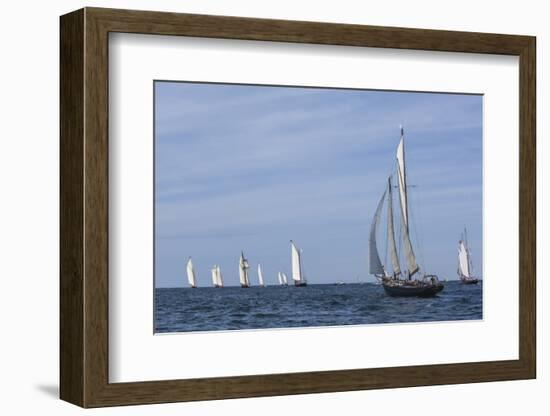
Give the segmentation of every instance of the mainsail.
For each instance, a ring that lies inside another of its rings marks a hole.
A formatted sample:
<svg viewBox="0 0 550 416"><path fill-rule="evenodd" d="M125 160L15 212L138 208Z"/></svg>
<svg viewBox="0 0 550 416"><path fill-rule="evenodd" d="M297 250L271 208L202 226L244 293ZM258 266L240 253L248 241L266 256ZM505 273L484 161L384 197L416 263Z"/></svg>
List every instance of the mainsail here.
<svg viewBox="0 0 550 416"><path fill-rule="evenodd" d="M192 287L196 287L196 278L194 269L191 257L189 257L187 264L187 274L189 285Z"/></svg>
<svg viewBox="0 0 550 416"><path fill-rule="evenodd" d="M396 153L397 163L397 171L399 191L402 219L404 226L408 232L408 210L407 193L406 178L405 159L404 136L403 128L401 128L401 139L397 149L397 155Z"/></svg>
<svg viewBox="0 0 550 416"><path fill-rule="evenodd" d="M281 272L278 272L278 281L280 285L283 285L283 281Z"/></svg>
<svg viewBox="0 0 550 416"><path fill-rule="evenodd" d="M381 212L386 194L385 191L379 202L371 225L369 241L369 272L374 275L379 276L385 276L385 271L380 259L377 247L376 240L376 233L380 222Z"/></svg>
<svg viewBox="0 0 550 416"><path fill-rule="evenodd" d="M260 286L264 286L263 274L262 273L261 266L262 265L258 264L258 268L257 268L259 283Z"/></svg>
<svg viewBox="0 0 550 416"><path fill-rule="evenodd" d="M458 255L459 269L459 274L464 277L471 277L470 271L470 267L469 254L466 246L463 240L460 240L459 243Z"/></svg>
<svg viewBox="0 0 550 416"><path fill-rule="evenodd" d="M394 222L393 203L392 182L391 175L388 179L388 197L387 228L388 242L393 272L394 277L399 276L401 272L398 254L396 245L394 227Z"/></svg>
<svg viewBox="0 0 550 416"><path fill-rule="evenodd" d="M292 262L291 260L292 272L292 277L294 281L299 282L302 280L301 265L301 258L300 252L291 239L291 254Z"/></svg>
<svg viewBox="0 0 550 416"><path fill-rule="evenodd" d="M249 286L248 269L249 267L247 259L244 257L244 253L242 251L241 254L239 261L239 272L240 282L241 286L247 287Z"/></svg>
<svg viewBox="0 0 550 416"><path fill-rule="evenodd" d="M415 274L419 268L415 257L410 239L409 229L408 214L407 181L406 180L405 156L404 139L403 128L401 128L401 139L397 151L398 189L399 187L400 202L402 218L402 236L404 247L407 266L409 273L409 277Z"/></svg>

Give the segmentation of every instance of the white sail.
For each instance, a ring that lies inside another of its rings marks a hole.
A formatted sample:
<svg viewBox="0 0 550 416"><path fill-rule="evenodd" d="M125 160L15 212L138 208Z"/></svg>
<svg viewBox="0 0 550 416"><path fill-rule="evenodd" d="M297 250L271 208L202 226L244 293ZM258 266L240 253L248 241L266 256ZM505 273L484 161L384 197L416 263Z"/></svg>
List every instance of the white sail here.
<svg viewBox="0 0 550 416"><path fill-rule="evenodd" d="M219 265L217 265L216 270L216 283L218 287L223 287L223 281L221 271L221 269Z"/></svg>
<svg viewBox="0 0 550 416"><path fill-rule="evenodd" d="M288 279L285 273L283 271L282 276L283 284L286 285L288 284Z"/></svg>
<svg viewBox="0 0 550 416"><path fill-rule="evenodd" d="M405 157L404 136L403 132L403 128L401 128L401 139L397 149L397 155L396 153L397 163L397 175L399 191L401 209L402 215L402 219L404 226L408 232L408 208L407 193L406 178Z"/></svg>
<svg viewBox="0 0 550 416"><path fill-rule="evenodd" d="M385 191L379 202L373 219L371 225L369 241L369 272L374 275L380 276L384 276L385 274L384 268L381 262L378 251L376 241L376 234L379 224L381 215L381 211L386 194Z"/></svg>
<svg viewBox="0 0 550 416"><path fill-rule="evenodd" d="M244 253L241 252L241 255L239 261L239 272L240 282L242 286L249 286L248 270L249 266L247 261L244 256Z"/></svg>
<svg viewBox="0 0 550 416"><path fill-rule="evenodd" d="M388 179L388 198L387 227L388 243L389 247L392 266L394 276L399 276L401 272L395 238L394 226L393 199L391 175Z"/></svg>
<svg viewBox="0 0 550 416"><path fill-rule="evenodd" d="M262 265L258 264L258 268L257 268L259 283L260 286L264 286L263 274L262 273L261 266Z"/></svg>
<svg viewBox="0 0 550 416"><path fill-rule="evenodd" d="M217 286L217 267L215 264L211 270L212 282L214 286Z"/></svg>
<svg viewBox="0 0 550 416"><path fill-rule="evenodd" d="M405 156L404 139L403 129L401 129L401 139L397 151L397 156L398 186L399 190L402 219L402 237L404 246L405 254L409 276L415 275L419 268L415 257L410 239L408 216L408 208L407 189Z"/></svg>
<svg viewBox="0 0 550 416"><path fill-rule="evenodd" d="M302 280L301 271L301 263L300 252L291 239L291 254L292 262L291 260L292 272L292 276L293 280L299 282Z"/></svg>
<svg viewBox="0 0 550 416"><path fill-rule="evenodd" d="M194 269L191 257L189 257L187 264L187 275L189 284L191 287L195 287L196 285L196 278Z"/></svg>
<svg viewBox="0 0 550 416"><path fill-rule="evenodd" d="M283 285L283 281L281 272L278 272L278 281L280 285Z"/></svg>
<svg viewBox="0 0 550 416"><path fill-rule="evenodd" d="M469 256L467 248L465 245L464 241L460 240L459 243L458 255L459 269L459 274L464 277L471 277Z"/></svg>

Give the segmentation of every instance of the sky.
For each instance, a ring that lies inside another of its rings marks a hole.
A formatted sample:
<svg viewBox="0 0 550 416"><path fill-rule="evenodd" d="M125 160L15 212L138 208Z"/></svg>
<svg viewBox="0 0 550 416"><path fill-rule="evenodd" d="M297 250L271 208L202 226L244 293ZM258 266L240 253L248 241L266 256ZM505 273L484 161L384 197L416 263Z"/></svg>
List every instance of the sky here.
<svg viewBox="0 0 550 416"><path fill-rule="evenodd" d="M276 284L279 270L290 276L290 239L302 250L302 263L308 283L375 281L368 273L368 243L370 226L376 206L385 189L388 177L396 168L396 149L400 139L400 125L404 126L408 184L412 241L422 271L452 280L456 278L458 240L466 225L475 271L482 273L482 96L476 95L196 83L155 81L155 287L187 287L186 261L192 255L199 286L211 286L210 268L219 263L226 286L238 285L238 263L241 249L251 264L251 284L257 284L256 267L260 262L267 285ZM381 261L386 260L385 223L378 232Z"/></svg>

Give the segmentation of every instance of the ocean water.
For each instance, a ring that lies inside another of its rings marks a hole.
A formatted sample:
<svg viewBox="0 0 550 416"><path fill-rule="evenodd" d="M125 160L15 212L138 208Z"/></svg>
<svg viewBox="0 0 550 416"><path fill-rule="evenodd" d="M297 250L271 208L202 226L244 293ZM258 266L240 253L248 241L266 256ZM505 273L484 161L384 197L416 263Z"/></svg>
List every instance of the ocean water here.
<svg viewBox="0 0 550 416"><path fill-rule="evenodd" d="M392 297L386 295L382 286L372 283L336 285L324 284L313 284L306 287L283 287L277 286L242 288L238 287L210 288L155 288L155 333L176 332L230 330L273 328L308 327L392 323L465 320L482 320L482 282L476 285L464 285L457 281L445 282L445 289L434 298L414 298Z"/></svg>

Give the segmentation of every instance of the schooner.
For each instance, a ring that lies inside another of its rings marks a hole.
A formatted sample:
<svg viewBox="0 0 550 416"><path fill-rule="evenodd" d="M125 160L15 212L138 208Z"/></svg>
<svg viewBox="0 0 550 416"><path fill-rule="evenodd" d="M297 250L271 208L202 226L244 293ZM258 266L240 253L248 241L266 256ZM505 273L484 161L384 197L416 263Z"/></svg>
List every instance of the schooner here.
<svg viewBox="0 0 550 416"><path fill-rule="evenodd" d="M191 257L189 257L188 260L186 270L187 268L187 272L188 282L191 288L196 288L196 277Z"/></svg>
<svg viewBox="0 0 550 416"><path fill-rule="evenodd" d="M459 276L462 283L467 284L478 284L479 279L473 276L473 264L472 266L470 251L468 247L467 236L467 232L465 227L461 240L459 240L458 257L458 266L457 273Z"/></svg>
<svg viewBox="0 0 550 416"><path fill-rule="evenodd" d="M219 265L214 265L212 269L211 268L212 280L213 285L215 288L219 288L223 287L223 282L222 278L221 269Z"/></svg>
<svg viewBox="0 0 550 416"><path fill-rule="evenodd" d="M291 257L292 273L292 277L294 281L294 285L297 287L303 287L307 286L307 282L304 276L301 261L301 250L298 249L291 239Z"/></svg>
<svg viewBox="0 0 550 416"><path fill-rule="evenodd" d="M240 283L242 288L246 288L250 287L250 284L248 274L249 265L247 260L244 256L244 252L241 252L241 255L239 259L239 273Z"/></svg>
<svg viewBox="0 0 550 416"><path fill-rule="evenodd" d="M391 296L411 296L426 297L433 296L443 290L444 286L439 281L436 275L425 274L419 279L420 271L412 245L409 229L409 208L405 156L405 141L403 128L401 128L401 139L398 146L396 155L397 165L397 179L398 197L400 204L400 216L402 245L405 257L406 269L402 271L395 236L394 226L393 193L392 175L388 178L386 189L378 203L371 225L369 240L369 272L379 280L387 294ZM376 235L381 220L383 205L387 200L387 245L390 253L391 263L389 270L385 267L380 258Z"/></svg>

